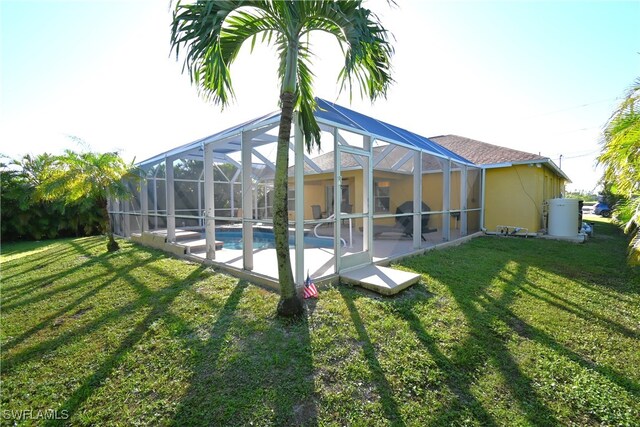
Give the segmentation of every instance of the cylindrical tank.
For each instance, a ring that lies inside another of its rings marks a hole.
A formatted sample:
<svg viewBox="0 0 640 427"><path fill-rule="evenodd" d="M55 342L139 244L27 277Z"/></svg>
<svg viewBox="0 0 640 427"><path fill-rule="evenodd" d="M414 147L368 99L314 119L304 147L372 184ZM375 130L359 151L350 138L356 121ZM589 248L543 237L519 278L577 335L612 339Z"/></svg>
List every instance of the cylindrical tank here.
<svg viewBox="0 0 640 427"><path fill-rule="evenodd" d="M579 226L579 204L577 199L556 198L548 200L548 234L552 236L569 237L577 237Z"/></svg>

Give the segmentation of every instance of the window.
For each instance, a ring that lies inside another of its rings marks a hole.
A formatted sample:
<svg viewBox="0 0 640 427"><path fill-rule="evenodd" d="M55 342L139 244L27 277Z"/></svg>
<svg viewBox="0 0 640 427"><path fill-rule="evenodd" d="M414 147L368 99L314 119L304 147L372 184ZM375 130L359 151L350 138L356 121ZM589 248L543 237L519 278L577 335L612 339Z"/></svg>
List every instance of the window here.
<svg viewBox="0 0 640 427"><path fill-rule="evenodd" d="M374 181L374 212L389 212L390 206L390 181Z"/></svg>

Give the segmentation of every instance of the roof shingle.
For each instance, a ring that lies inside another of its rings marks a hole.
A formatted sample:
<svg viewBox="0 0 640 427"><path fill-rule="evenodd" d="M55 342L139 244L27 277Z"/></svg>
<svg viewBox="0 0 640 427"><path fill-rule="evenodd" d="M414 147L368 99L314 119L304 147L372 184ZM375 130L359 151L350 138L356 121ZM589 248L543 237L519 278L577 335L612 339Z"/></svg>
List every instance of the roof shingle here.
<svg viewBox="0 0 640 427"><path fill-rule="evenodd" d="M535 161L547 161L547 157L508 148L486 143L479 141L455 135L443 135L439 136L431 137L429 139L449 150L463 157L477 165L483 165L496 164L508 162Z"/></svg>

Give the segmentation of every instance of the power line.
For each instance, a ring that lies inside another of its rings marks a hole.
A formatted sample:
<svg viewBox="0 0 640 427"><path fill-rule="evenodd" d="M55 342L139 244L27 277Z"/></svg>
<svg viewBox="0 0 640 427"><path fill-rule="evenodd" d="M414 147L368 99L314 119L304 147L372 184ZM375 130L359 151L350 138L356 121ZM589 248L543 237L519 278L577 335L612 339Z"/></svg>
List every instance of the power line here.
<svg viewBox="0 0 640 427"><path fill-rule="evenodd" d="M559 135L577 132L587 131L595 129L602 129L602 127L600 126L591 126L593 127L588 127L558 132L548 133L545 135Z"/></svg>
<svg viewBox="0 0 640 427"><path fill-rule="evenodd" d="M598 101L596 101L584 104L577 105L565 108L548 112L523 117L519 120L525 120L538 117L556 114L576 109L583 108L595 105L622 99L624 99L620 97L616 97L614 98L610 98Z"/></svg>
<svg viewBox="0 0 640 427"><path fill-rule="evenodd" d="M547 156L548 158L555 159L559 159L560 157L564 160L567 159L571 159L584 157L593 155L600 152L600 149L594 149L587 152L581 151L570 153L567 155L560 153L556 153L555 155L551 156Z"/></svg>
<svg viewBox="0 0 640 427"><path fill-rule="evenodd" d="M564 156L563 154L562 158L566 160L567 159L571 159L589 156L595 154L599 152L601 150L594 150L587 153L578 155L570 156Z"/></svg>

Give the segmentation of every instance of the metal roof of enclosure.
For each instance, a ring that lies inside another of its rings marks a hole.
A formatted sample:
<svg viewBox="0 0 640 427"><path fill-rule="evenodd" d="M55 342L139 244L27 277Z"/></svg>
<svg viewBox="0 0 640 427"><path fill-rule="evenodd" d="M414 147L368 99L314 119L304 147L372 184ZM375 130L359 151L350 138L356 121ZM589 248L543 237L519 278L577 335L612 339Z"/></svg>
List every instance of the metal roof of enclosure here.
<svg viewBox="0 0 640 427"><path fill-rule="evenodd" d="M397 143L422 150L434 154L464 163L471 164L468 160L448 150L427 138L406 130L335 104L319 98L316 99L319 108L315 114L319 122L328 122L339 126L348 129L350 128L360 133L364 133L383 140L393 143Z"/></svg>
<svg viewBox="0 0 640 427"><path fill-rule="evenodd" d="M424 151L442 158L447 158L468 165L473 165L473 163L425 137L327 101L316 97L318 108L315 113L317 121L321 125L333 126L365 135L394 144ZM216 143L214 151L218 156L239 151L241 146L241 133L247 131L251 131L255 133L253 140L254 144L274 142L271 137L261 141L260 132L255 132L262 129L268 130L278 125L280 117L280 112L276 111L173 149L157 155L138 163L142 167L148 167L158 163L169 157L179 157L189 159L203 159L203 145L211 143Z"/></svg>
<svg viewBox="0 0 640 427"><path fill-rule="evenodd" d="M315 277L329 277L382 260L406 255L478 232L482 221L482 177L480 168L464 157L423 136L316 97L317 107L315 114L321 133L318 143L306 151L301 130L294 125L289 143L287 202L290 248L295 248L292 267L297 285L303 283L305 270ZM110 210L116 232L128 237L139 232L142 240L180 254L190 254L228 268L277 279L277 257L272 243L275 193L275 165L278 152L278 128L282 113L276 111L164 152L137 164L145 171L131 201L113 201Z"/></svg>

